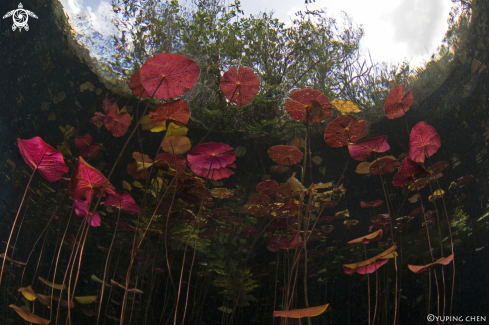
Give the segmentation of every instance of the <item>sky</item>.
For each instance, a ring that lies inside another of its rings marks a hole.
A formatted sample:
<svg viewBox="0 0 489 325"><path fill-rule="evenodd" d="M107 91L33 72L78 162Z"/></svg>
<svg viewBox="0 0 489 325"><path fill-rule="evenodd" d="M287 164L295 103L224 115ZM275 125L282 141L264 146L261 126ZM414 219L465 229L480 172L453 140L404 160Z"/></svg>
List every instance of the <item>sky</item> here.
<svg viewBox="0 0 489 325"><path fill-rule="evenodd" d="M324 8L328 16L332 16L341 19L341 11L346 12L353 20L355 24L363 26L365 34L362 45L365 54L369 53L375 62L384 61L394 63L406 60L413 65L419 65L430 60L431 56L438 48L448 27L447 20L452 3L451 0L334 0L317 0L307 5L301 0L241 0L241 6L246 15L273 10L276 17L285 22L289 21L295 17L294 13L299 10ZM84 9L88 12L95 27L103 33L109 30L106 22L101 18L104 13L109 15L111 7L108 1L94 0L61 0L68 14L77 12ZM235 2L233 0L225 0L229 3Z"/></svg>

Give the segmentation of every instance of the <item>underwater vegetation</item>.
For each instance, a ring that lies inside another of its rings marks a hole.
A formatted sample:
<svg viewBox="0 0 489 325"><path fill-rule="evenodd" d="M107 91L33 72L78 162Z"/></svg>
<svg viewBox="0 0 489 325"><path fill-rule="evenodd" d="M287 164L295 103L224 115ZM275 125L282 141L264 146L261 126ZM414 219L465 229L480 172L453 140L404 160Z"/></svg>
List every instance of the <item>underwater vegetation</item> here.
<svg viewBox="0 0 489 325"><path fill-rule="evenodd" d="M94 142L90 133L74 138L74 145L81 155L74 162L61 146L55 149L40 138L18 139L19 152L31 171L4 248L0 281L15 301L9 305L18 317L35 324L63 323L77 324L114 322L119 324L144 323L205 324L205 313L224 324L243 323L243 309L263 303L254 295L260 286L270 286L268 321L277 316L282 324L313 324L314 320L340 310L327 301L326 295L311 294L309 282L325 282L321 277L358 276L367 277L362 316L367 324L400 322L401 283L408 269L416 277L428 276L427 310L441 316L452 315L455 285L455 251L452 228L464 227L467 217L459 206L451 217L444 198L448 191L456 191L471 183L475 177L466 174L444 190L439 181L449 162L431 160L442 144L436 129L422 120L404 131L409 138L409 151L392 153L388 134L369 138L367 121L345 113L335 118L325 127L323 145L348 152L343 173L327 182L318 181L312 171L323 163L321 157L312 157L311 126L331 117L333 106L325 94L310 88L292 90L285 103L287 113L304 126L304 138L272 146L267 150L275 176L264 175L260 183L249 185L254 193L246 195L245 184L231 188L222 187L240 168L235 148L225 143L204 140L212 135L213 126L197 141L187 136L190 111L183 96L197 81L201 69L195 62L180 54L160 53L150 58L131 76L130 87L134 96L139 97L137 115L131 115L125 106L121 109L117 100L105 99L103 112L97 112L90 121L97 130L105 128L112 138L126 138L109 173L105 175L89 163L100 155L105 144ZM351 219L349 209L337 210L346 197L345 172L351 159L359 162L354 172L365 175L364 181L381 188L384 197L371 197L356 203L363 211L374 211L361 237L351 238L350 231L366 221ZM251 102L260 91L260 80L250 67L236 66L224 72L219 86L228 104L223 113ZM23 220L29 196L42 196L41 188L57 205L44 212L50 218L35 221L40 230L30 251L18 253L18 237L22 229L31 225ZM385 100L384 110L388 119L399 119L408 113L414 97L403 85L394 85ZM402 232L414 229L422 235L419 246L424 253L406 263L399 257L406 243ZM341 249L338 242L327 249L324 245L331 235L342 232L350 245L348 257L330 254ZM156 137L162 132L155 155L143 150L142 130ZM208 291L218 293L223 305L210 312L205 310ZM115 172L125 155L135 160L124 168L127 176L115 177ZM326 255L334 263L318 271L313 261ZM132 137L139 137L140 152L126 153ZM401 187L404 199L399 202L390 194ZM407 200L416 207L403 216ZM59 184L56 190L43 181ZM266 262L258 262L265 249Z"/></svg>

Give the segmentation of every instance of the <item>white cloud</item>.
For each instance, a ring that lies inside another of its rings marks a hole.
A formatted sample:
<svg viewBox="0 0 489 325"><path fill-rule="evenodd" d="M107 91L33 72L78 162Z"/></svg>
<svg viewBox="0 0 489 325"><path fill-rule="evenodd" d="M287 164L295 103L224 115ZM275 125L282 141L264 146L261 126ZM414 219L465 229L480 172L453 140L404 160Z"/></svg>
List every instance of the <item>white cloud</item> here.
<svg viewBox="0 0 489 325"><path fill-rule="evenodd" d="M96 10L95 13L90 6L86 8L93 26L93 28L105 36L114 35L117 30L112 22L112 19L113 13L111 4L105 1L101 1Z"/></svg>
<svg viewBox="0 0 489 325"><path fill-rule="evenodd" d="M66 12L69 16L79 14L83 9L83 0L60 0Z"/></svg>
<svg viewBox="0 0 489 325"><path fill-rule="evenodd" d="M339 18L342 10L352 18L353 22L364 27L365 35L362 45L364 49L369 51L374 61L400 62L406 59L415 64L420 64L434 53L439 45L448 27L446 21L452 4L451 0L368 0L318 0L307 5L307 9L314 9L325 8L327 15ZM275 16L284 21L295 18L294 13L299 10L305 11L306 7L302 0L268 0L264 6L262 0L241 0L245 14L255 14L260 11L276 8Z"/></svg>

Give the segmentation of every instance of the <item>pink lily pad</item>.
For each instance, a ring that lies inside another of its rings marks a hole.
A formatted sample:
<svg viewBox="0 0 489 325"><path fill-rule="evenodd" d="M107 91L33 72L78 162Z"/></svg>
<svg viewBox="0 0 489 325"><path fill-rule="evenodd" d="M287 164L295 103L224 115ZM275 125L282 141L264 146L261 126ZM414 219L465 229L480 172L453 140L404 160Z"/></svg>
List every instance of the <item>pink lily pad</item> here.
<svg viewBox="0 0 489 325"><path fill-rule="evenodd" d="M422 121L414 126L411 130L410 137L410 146L409 155L412 160L417 162L424 163L425 157L431 157L438 150L441 145L440 138L436 131L433 127Z"/></svg>
<svg viewBox="0 0 489 325"><path fill-rule="evenodd" d="M228 145L223 143L210 142L208 143L200 144L196 146L188 152L187 157L188 162L193 166L202 168L207 169L218 169L226 167L230 165L234 162L236 158L236 154L230 151L234 149Z"/></svg>
<svg viewBox="0 0 489 325"><path fill-rule="evenodd" d="M415 181L420 175L425 174L429 174L429 172L423 167L417 163L406 157L403 162L399 170L394 177L393 181L393 185L402 187L407 184Z"/></svg>
<svg viewBox="0 0 489 325"><path fill-rule="evenodd" d="M80 152L81 156L88 159L91 158L95 157L100 151L103 147L103 144L92 144L92 137L89 133L84 136L77 136L75 140L75 146Z"/></svg>
<svg viewBox="0 0 489 325"><path fill-rule="evenodd" d="M105 190L106 193L111 194L115 193L114 187L110 184L102 173L90 165L81 157L79 157L71 178L70 191L71 196L76 199L83 199L90 202L96 195L100 194L106 183L108 183Z"/></svg>
<svg viewBox="0 0 489 325"><path fill-rule="evenodd" d="M405 89L405 85L397 85L392 89L390 90L388 95L384 103L384 111L387 118L391 119L395 119L400 117L404 115L409 109L413 101L413 97L411 91L404 95Z"/></svg>
<svg viewBox="0 0 489 325"><path fill-rule="evenodd" d="M391 149L386 140L386 136L382 136L380 137L372 138L363 140L356 143L352 143L348 145L348 147L351 157L356 160L363 161L367 160L374 152L381 153Z"/></svg>
<svg viewBox="0 0 489 325"><path fill-rule="evenodd" d="M38 170L41 175L47 180L51 182L57 181L68 171L68 167L65 165L63 157L61 153L46 143L39 137L35 137L26 141L18 138L18 145L20 153L24 159L25 162L34 170Z"/></svg>
<svg viewBox="0 0 489 325"><path fill-rule="evenodd" d="M109 206L113 206L121 210L134 213L139 213L140 209L130 194L124 191L124 192L115 191L115 193L114 194L110 194L105 200L104 204Z"/></svg>

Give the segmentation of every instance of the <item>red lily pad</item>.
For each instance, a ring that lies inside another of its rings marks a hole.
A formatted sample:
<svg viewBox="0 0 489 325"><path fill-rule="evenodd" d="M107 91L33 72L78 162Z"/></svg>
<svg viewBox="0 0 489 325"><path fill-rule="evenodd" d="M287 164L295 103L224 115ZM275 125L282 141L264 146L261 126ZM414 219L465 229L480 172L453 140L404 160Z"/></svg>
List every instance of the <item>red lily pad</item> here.
<svg viewBox="0 0 489 325"><path fill-rule="evenodd" d="M271 159L278 164L282 165L289 166L293 165L299 162L303 159L303 153L297 148L292 146L280 145L271 147L268 151L268 153Z"/></svg>
<svg viewBox="0 0 489 325"><path fill-rule="evenodd" d="M430 179L428 178L420 178L422 179L418 179L411 184L409 185L408 189L411 191L418 191L420 190L429 184Z"/></svg>
<svg viewBox="0 0 489 325"><path fill-rule="evenodd" d="M299 90L295 90L289 95L289 99L287 99L285 106L286 111L291 117L304 123L309 119L310 122L319 122L330 117L332 113L332 109L328 97L319 91L309 88Z"/></svg>
<svg viewBox="0 0 489 325"><path fill-rule="evenodd" d="M362 174L369 174L370 172L371 163L369 162L361 162L357 167L355 171L355 173Z"/></svg>
<svg viewBox="0 0 489 325"><path fill-rule="evenodd" d="M262 193L267 195L271 195L275 194L278 190L279 188L279 184L275 181L271 180L268 180L261 182L256 186L256 190L258 193Z"/></svg>
<svg viewBox="0 0 489 325"><path fill-rule="evenodd" d="M454 256L453 254L449 255L450 256L440 258L434 262L423 266L409 265L408 266L409 269L413 272L417 274L421 273L436 265L448 265L453 260Z"/></svg>
<svg viewBox="0 0 489 325"><path fill-rule="evenodd" d="M474 176L472 175L466 175L468 176L464 176L457 179L457 184L459 188L461 188L466 185L470 183L474 178Z"/></svg>
<svg viewBox="0 0 489 325"><path fill-rule="evenodd" d="M174 101L173 101L159 105L153 108L149 114L151 122L155 125L165 122L174 122L177 126L182 126L187 124L190 117L190 111L188 107L187 102L183 99L179 99Z"/></svg>
<svg viewBox="0 0 489 325"><path fill-rule="evenodd" d="M190 169L198 176L214 180L219 180L224 178L228 178L235 173L231 170L230 169L225 167L217 169L212 169L199 167L194 165L190 165Z"/></svg>
<svg viewBox="0 0 489 325"><path fill-rule="evenodd" d="M143 171L138 171L138 164L139 163L135 162L127 165L127 173L134 179L146 179L147 175L148 177L149 172L147 169L141 170Z"/></svg>
<svg viewBox="0 0 489 325"><path fill-rule="evenodd" d="M429 174L429 172L423 167L417 163L406 157L404 160L400 169L394 177L393 181L393 185L402 187L407 184L415 181L420 175L425 174Z"/></svg>
<svg viewBox="0 0 489 325"><path fill-rule="evenodd" d="M208 143L200 144L196 146L191 150L187 153L187 159L191 166L202 168L207 170L212 169L218 169L226 167L234 162L236 158L236 154L230 151L234 149L228 145L223 143L210 142Z"/></svg>
<svg viewBox="0 0 489 325"><path fill-rule="evenodd" d="M140 209L130 194L124 191L124 192L115 191L115 193L109 195L105 200L104 204L108 206L113 206L121 210L134 213L139 213Z"/></svg>
<svg viewBox="0 0 489 325"><path fill-rule="evenodd" d="M28 140L17 139L20 153L24 159L25 162L34 170L38 170L41 175L47 180L51 182L57 181L68 171L68 167L65 165L63 157L61 153L46 143L39 137L35 137Z"/></svg>
<svg viewBox="0 0 489 325"><path fill-rule="evenodd" d="M80 137L82 136L77 136L75 140L75 147L79 150L82 157L89 159L94 157L99 153L103 146L103 144L92 144L92 136L89 134L84 135L86 136Z"/></svg>
<svg viewBox="0 0 489 325"><path fill-rule="evenodd" d="M107 130L111 131L114 137L120 137L124 135L127 131L130 124L132 120L132 116L128 113L125 107L119 110L117 104L113 104L107 111L103 121L107 129Z"/></svg>
<svg viewBox="0 0 489 325"><path fill-rule="evenodd" d="M106 193L111 194L115 193L114 187L110 184L102 173L90 165L81 157L79 157L71 178L70 191L71 196L76 199L82 199L89 201L101 192L104 186L107 184L105 191Z"/></svg>
<svg viewBox="0 0 489 325"><path fill-rule="evenodd" d="M361 201L360 204L361 207L364 208L378 207L383 205L383 201L381 200L376 200L368 202Z"/></svg>
<svg viewBox="0 0 489 325"><path fill-rule="evenodd" d="M362 119L356 119L352 116L348 115L340 116L334 120L327 126L325 131L324 138L327 144L332 147L341 147L349 144L355 142L364 136L366 131L366 122Z"/></svg>
<svg viewBox="0 0 489 325"><path fill-rule="evenodd" d="M195 62L184 56L178 54L166 53L160 53L146 60L140 70L140 81L148 94L162 100L165 100L182 95L193 87L199 76L200 72L200 68Z"/></svg>
<svg viewBox="0 0 489 325"><path fill-rule="evenodd" d="M297 234L294 234L292 238L286 236L282 236L276 235L271 237L267 243L267 249L272 252L276 252L279 249L286 249L286 250L295 248L296 246L300 246L304 243L301 236L297 236Z"/></svg>
<svg viewBox="0 0 489 325"><path fill-rule="evenodd" d="M391 119L395 119L400 117L404 115L409 109L413 101L413 97L411 91L404 95L405 89L405 85L397 85L392 89L390 90L388 95L384 103L384 111L387 118Z"/></svg>
<svg viewBox="0 0 489 325"><path fill-rule="evenodd" d="M329 303L324 305L300 309L297 309L285 311L274 311L273 314L274 317L282 317L293 318L298 319L306 317L312 317L317 316L323 313L329 308Z"/></svg>
<svg viewBox="0 0 489 325"><path fill-rule="evenodd" d="M149 97L151 96L145 91L144 87L141 83L140 76L140 69L138 69L133 75L130 80L129 87L131 90L133 95L145 98Z"/></svg>
<svg viewBox="0 0 489 325"><path fill-rule="evenodd" d="M381 174L381 175L394 172L401 164L395 157L391 156L387 156L385 157L379 158L374 161L370 164L369 171L372 175L376 175Z"/></svg>
<svg viewBox="0 0 489 325"><path fill-rule="evenodd" d="M380 241L382 238L383 234L383 230L381 229L367 235L357 238L348 242L348 244L354 244L358 243L363 244L367 244L373 241Z"/></svg>
<svg viewBox="0 0 489 325"><path fill-rule="evenodd" d="M170 153L161 153L163 154L159 154L155 157L154 164L157 167L164 170L164 171L169 169L167 168L170 168L178 174L185 172L186 166L187 165L186 160L184 157Z"/></svg>
<svg viewBox="0 0 489 325"><path fill-rule="evenodd" d="M422 121L414 126L411 130L410 137L410 146L409 155L412 160L417 162L424 163L425 157L431 157L438 150L441 145L439 136L434 128L426 123Z"/></svg>
<svg viewBox="0 0 489 325"><path fill-rule="evenodd" d="M94 116L90 119L90 123L92 123L99 129L104 125L103 120L105 116L103 113L99 112L95 112Z"/></svg>
<svg viewBox="0 0 489 325"><path fill-rule="evenodd" d="M221 80L220 85L221 90L228 100L239 106L243 106L252 101L258 92L259 91L260 81L257 75L249 68L240 66L238 71L234 66L225 72Z"/></svg>
<svg viewBox="0 0 489 325"><path fill-rule="evenodd" d="M449 163L445 161L439 161L428 167L427 169L432 175L436 175L440 173L449 166Z"/></svg>
<svg viewBox="0 0 489 325"><path fill-rule="evenodd" d="M374 152L381 153L391 149L386 140L386 136L382 136L380 137L372 138L363 140L356 143L348 144L348 147L351 157L356 160L363 161L367 160Z"/></svg>
<svg viewBox="0 0 489 325"><path fill-rule="evenodd" d="M388 259L398 256L394 249L398 248L395 245L390 248L379 254L371 258L364 261L350 264L343 265L343 269L346 274L351 274L355 272L362 274L372 273L379 269L379 268L387 263Z"/></svg>

